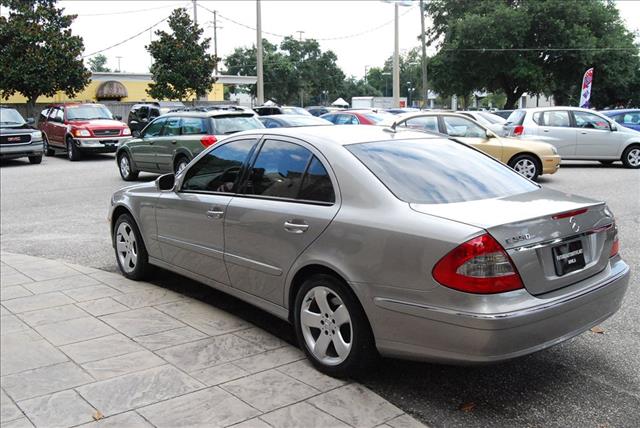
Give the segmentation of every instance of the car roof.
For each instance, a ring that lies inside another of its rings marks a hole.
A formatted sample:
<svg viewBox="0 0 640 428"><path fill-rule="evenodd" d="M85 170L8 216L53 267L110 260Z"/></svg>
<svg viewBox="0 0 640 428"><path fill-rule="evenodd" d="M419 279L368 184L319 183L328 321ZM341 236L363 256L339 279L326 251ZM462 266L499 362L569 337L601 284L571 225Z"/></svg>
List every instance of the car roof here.
<svg viewBox="0 0 640 428"><path fill-rule="evenodd" d="M224 116L228 117L230 116L249 117L255 117L255 114L249 111L239 110L238 111L232 110L213 109L205 111L199 110L182 110L168 113L162 116L169 116L167 115L176 116L201 117L208 117Z"/></svg>
<svg viewBox="0 0 640 428"><path fill-rule="evenodd" d="M442 139L443 137L412 130L399 130L393 131L390 127L375 126L333 125L335 126L318 126L287 128L268 128L245 131L233 134L233 137L251 135L280 136L300 139L321 147L326 144L336 145L345 145L381 141L415 139L429 139L438 138Z"/></svg>
<svg viewBox="0 0 640 428"><path fill-rule="evenodd" d="M92 106L98 106L107 107L103 104L99 103L86 102L88 103L74 102L70 102L68 103L56 103L47 105L46 108L56 107L77 106L87 105Z"/></svg>
<svg viewBox="0 0 640 428"><path fill-rule="evenodd" d="M640 109L635 109L631 108L629 109L616 109L604 110L600 110L599 113L607 115L613 114L628 113L639 113Z"/></svg>
<svg viewBox="0 0 640 428"><path fill-rule="evenodd" d="M548 111L581 111L594 113L598 113L598 111L590 109L583 108L570 106L551 106L547 107L540 107L522 108L516 110L529 112Z"/></svg>

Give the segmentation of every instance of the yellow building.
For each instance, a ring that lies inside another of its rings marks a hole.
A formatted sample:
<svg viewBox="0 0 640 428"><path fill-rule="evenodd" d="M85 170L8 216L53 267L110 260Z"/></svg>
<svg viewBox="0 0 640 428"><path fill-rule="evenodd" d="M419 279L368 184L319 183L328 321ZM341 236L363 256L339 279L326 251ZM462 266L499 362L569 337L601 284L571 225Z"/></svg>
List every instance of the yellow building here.
<svg viewBox="0 0 640 428"><path fill-rule="evenodd" d="M146 91L152 81L151 74L117 73L111 73L93 72L89 85L70 100L62 91L51 97L40 96L36 103L57 103L75 101L82 102L109 101L132 102L141 102L156 101L149 96ZM210 92L199 100L206 101L224 101L224 84L254 84L257 79L253 76L232 76L220 75ZM9 104L19 104L26 103L26 98L19 93L2 102Z"/></svg>

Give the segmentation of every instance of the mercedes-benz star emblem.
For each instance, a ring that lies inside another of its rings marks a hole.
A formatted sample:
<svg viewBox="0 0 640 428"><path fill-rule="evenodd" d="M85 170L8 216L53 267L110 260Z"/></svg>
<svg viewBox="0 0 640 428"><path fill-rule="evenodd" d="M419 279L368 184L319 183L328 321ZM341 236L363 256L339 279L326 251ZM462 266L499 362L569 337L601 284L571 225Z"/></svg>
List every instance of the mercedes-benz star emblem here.
<svg viewBox="0 0 640 428"><path fill-rule="evenodd" d="M580 230L580 226L581 225L577 224L576 220L573 216L569 218L569 222L573 231L575 232L579 232Z"/></svg>

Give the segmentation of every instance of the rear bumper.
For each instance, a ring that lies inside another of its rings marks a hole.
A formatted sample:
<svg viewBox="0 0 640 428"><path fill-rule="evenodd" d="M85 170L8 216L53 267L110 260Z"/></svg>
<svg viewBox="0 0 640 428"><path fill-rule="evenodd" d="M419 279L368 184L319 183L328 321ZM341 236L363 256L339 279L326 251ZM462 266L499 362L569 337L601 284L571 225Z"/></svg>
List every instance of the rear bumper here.
<svg viewBox="0 0 640 428"><path fill-rule="evenodd" d="M551 297L529 296L527 304L521 304L519 308L508 312L492 312L491 307L487 307L485 312L473 313L458 309L446 308L376 297L366 310L371 321L379 351L385 355L412 359L463 364L496 362L511 359L541 350L580 334L614 314L619 308L628 286L629 278L629 267L617 256L604 271L585 281L566 288L578 291L561 293L549 293ZM506 293L500 298L507 298Z"/></svg>
<svg viewBox="0 0 640 428"><path fill-rule="evenodd" d="M11 159L30 156L37 156L43 154L43 144L42 140L38 141L34 141L28 144L0 145L0 158L5 159Z"/></svg>
<svg viewBox="0 0 640 428"><path fill-rule="evenodd" d="M549 156L542 156L543 169L542 174L554 174L558 170L560 166L561 158L559 155L553 155Z"/></svg>

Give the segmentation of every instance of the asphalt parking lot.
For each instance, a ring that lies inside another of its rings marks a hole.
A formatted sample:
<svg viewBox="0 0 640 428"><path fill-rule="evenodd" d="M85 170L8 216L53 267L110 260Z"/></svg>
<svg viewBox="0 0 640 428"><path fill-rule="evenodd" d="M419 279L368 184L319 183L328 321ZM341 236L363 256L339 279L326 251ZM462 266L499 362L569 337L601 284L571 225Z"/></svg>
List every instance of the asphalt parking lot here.
<svg viewBox="0 0 640 428"><path fill-rule="evenodd" d="M541 178L541 184L558 190L606 200L616 216L620 231L621 253L633 270L629 292L621 311L602 325L604 333L588 332L571 341L542 352L507 363L489 366L455 367L384 359L377 371L357 380L429 426L583 426L587 427L640 426L640 327L637 321L640 310L640 284L637 271L640 266L640 170L628 170L619 165L605 166L595 163L565 163L556 175ZM42 165L29 165L27 159L5 162L0 169L0 247L5 251L63 260L115 272L115 261L110 243L106 215L111 192L126 185L120 178L112 155L98 155L73 164L62 157L44 158ZM169 289L180 291L224 309L255 324L289 342L294 341L291 329L284 323L228 296L172 274L159 275L154 282ZM143 173L140 180L152 180L155 176Z"/></svg>

